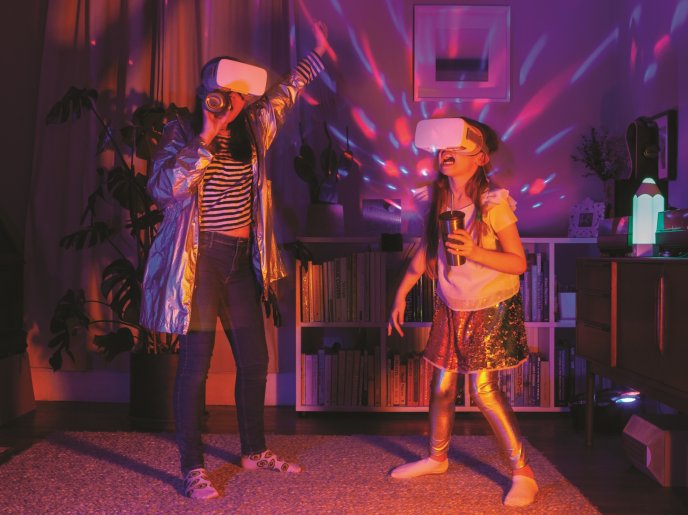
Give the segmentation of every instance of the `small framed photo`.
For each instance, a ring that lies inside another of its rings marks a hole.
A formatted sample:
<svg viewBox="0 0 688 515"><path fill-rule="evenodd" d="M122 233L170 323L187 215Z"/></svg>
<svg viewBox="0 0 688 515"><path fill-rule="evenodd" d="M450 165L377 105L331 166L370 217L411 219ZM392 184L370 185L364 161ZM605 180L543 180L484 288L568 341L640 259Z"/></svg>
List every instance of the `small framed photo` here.
<svg viewBox="0 0 688 515"><path fill-rule="evenodd" d="M568 236L572 238L597 238L598 232L600 221L604 219L605 207L604 202L594 202L591 198L587 198L580 203L574 206L571 210L568 232Z"/></svg>
<svg viewBox="0 0 688 515"><path fill-rule="evenodd" d="M658 114L650 118L657 124L658 134L658 179L666 179L671 180L676 179L677 165L677 111L673 109Z"/></svg>

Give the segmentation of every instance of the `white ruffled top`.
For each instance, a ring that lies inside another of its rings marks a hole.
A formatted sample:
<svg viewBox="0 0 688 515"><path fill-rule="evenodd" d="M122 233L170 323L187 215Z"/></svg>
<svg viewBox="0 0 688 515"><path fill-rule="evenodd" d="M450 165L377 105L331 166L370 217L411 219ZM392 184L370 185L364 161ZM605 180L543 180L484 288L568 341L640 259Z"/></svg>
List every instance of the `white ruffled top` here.
<svg viewBox="0 0 688 515"><path fill-rule="evenodd" d="M447 265L445 248L440 238L438 253L437 276L437 293L441 300L451 309L457 311L472 311L486 308L508 299L519 292L519 276L498 271L467 259L463 265L451 267ZM518 222L514 213L516 203L507 190L502 188L494 188L482 194L483 216L487 229L482 235L481 246L489 250L500 250L497 233L509 225ZM465 225L471 232L475 219L475 207L472 203L459 209L465 214ZM445 206L443 210L449 210L449 206Z"/></svg>

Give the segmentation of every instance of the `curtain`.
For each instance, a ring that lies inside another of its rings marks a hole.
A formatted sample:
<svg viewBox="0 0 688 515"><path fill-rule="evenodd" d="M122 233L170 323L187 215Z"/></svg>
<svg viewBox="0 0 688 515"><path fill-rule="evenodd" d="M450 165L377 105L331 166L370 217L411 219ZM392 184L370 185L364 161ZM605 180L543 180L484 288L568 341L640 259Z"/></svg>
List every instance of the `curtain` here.
<svg viewBox="0 0 688 515"><path fill-rule="evenodd" d="M128 118L135 109L151 99L192 108L201 65L215 55L230 55L267 67L270 81L288 70L294 59L289 42L289 31L293 8L291 0L254 1L226 0L52 0L48 5L40 78L34 152L29 192L25 238L26 270L24 299L30 358L33 367L47 367L51 351L48 347L50 318L58 300L68 289L84 288L87 298L102 299L99 290L102 268L118 254L106 245L81 250L61 249L57 244L61 237L77 230L90 193L97 187L97 166L112 167L112 154L95 155L99 134L97 121L90 115L59 125L45 125L45 118L50 108L72 86L99 90L98 108L104 117L117 123ZM76 366L68 359L63 362L63 369L124 368L128 360L121 358L108 365L99 357L94 357L86 334L82 345L77 345ZM275 372L278 361L275 331L268 331L271 371ZM115 205L100 215L124 222L123 215ZM116 243L124 246L129 239L125 236ZM135 251L131 244L124 251Z"/></svg>

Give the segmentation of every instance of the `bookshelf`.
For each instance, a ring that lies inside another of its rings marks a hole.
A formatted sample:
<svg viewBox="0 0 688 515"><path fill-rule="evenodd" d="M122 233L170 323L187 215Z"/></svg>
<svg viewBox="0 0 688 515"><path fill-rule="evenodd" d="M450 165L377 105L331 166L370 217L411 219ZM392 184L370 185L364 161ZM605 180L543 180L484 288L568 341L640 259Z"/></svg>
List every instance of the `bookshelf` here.
<svg viewBox="0 0 688 515"><path fill-rule="evenodd" d="M296 262L296 410L300 412L325 411L417 412L427 410L430 366L420 357L431 326L433 285L428 282L409 293L403 339L395 333L387 337L388 308L404 269L404 259L419 242L418 238L407 239L402 252L382 252L378 237L304 237L298 239L312 252L313 260L307 268ZM569 398L585 391L584 360L575 356L575 317L561 319L557 292L573 290L575 283L576 258L598 256L596 240L591 238L522 238L528 261L528 271L520 277L526 315L526 327L531 354L527 364L518 371L500 374L500 383L516 411L558 412L567 410ZM476 411L467 394L467 377L457 397L456 411Z"/></svg>

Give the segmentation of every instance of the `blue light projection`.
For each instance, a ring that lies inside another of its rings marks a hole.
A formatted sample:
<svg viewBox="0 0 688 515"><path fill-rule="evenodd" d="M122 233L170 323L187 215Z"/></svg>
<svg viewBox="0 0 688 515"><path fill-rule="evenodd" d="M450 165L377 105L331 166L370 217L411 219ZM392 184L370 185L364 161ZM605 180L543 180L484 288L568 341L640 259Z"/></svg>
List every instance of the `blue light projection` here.
<svg viewBox="0 0 688 515"><path fill-rule="evenodd" d="M618 41L619 35L619 29L615 28L605 39L592 53L584 62L577 71L576 71L571 79L571 84L575 83L578 79L582 77L585 73L600 57L614 42Z"/></svg>
<svg viewBox="0 0 688 515"><path fill-rule="evenodd" d="M573 130L573 125L561 131L550 138L536 148L535 153L537 155L539 155L546 150L552 146L563 138Z"/></svg>
<svg viewBox="0 0 688 515"><path fill-rule="evenodd" d="M391 0L386 0L386 4L389 14L394 26L400 35L403 41L406 48L411 48L411 43L408 30L404 23L399 14L398 3L393 5Z"/></svg>
<svg viewBox="0 0 688 515"><path fill-rule="evenodd" d="M547 35L542 35L535 44L522 64L519 76L519 84L522 85L525 83L529 72L535 62L537 58L544 48L546 44L548 39Z"/></svg>
<svg viewBox="0 0 688 515"><path fill-rule="evenodd" d="M683 0L677 4L676 9L673 16L670 30L670 34L674 34L676 30L685 24L688 17L688 0Z"/></svg>

